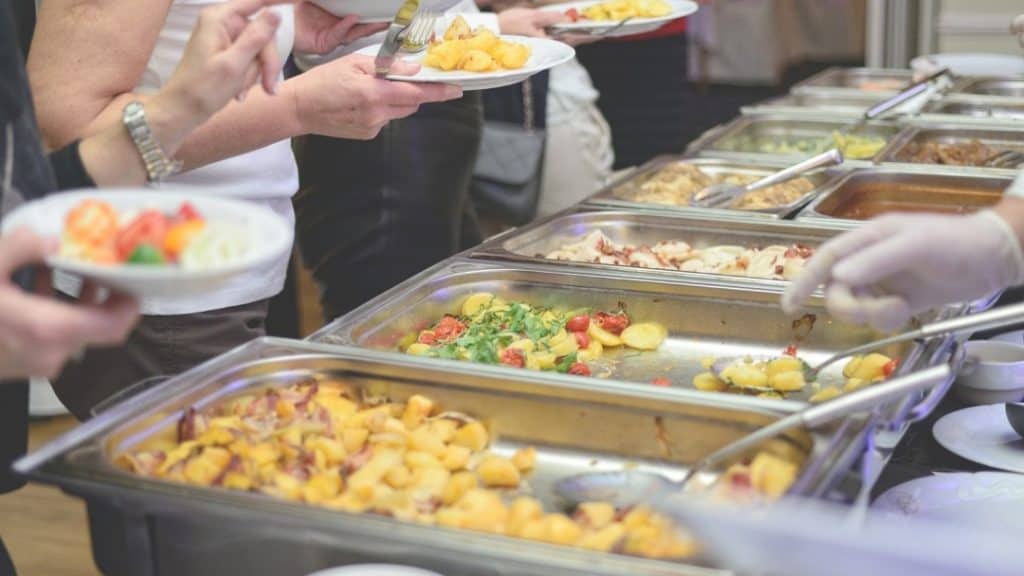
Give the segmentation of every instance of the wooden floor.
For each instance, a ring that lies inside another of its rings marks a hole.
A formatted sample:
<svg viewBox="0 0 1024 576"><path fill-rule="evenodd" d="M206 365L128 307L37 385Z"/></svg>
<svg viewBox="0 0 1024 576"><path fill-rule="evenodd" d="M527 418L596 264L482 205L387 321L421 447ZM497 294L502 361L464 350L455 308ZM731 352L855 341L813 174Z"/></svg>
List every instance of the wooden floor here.
<svg viewBox="0 0 1024 576"><path fill-rule="evenodd" d="M19 576L95 576L99 574L92 561L87 522L84 506L79 500L68 497L58 490L37 485L30 485L21 490L0 497L0 533L14 560ZM30 443L32 447L38 446L76 425L73 418L65 417L35 422L31 428Z"/></svg>

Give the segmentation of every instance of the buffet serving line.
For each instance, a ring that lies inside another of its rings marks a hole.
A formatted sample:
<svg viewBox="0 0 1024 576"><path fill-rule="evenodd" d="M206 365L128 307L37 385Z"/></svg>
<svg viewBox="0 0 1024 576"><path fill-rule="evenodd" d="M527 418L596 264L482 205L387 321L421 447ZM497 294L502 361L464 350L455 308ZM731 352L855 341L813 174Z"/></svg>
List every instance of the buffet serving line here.
<svg viewBox="0 0 1024 576"><path fill-rule="evenodd" d="M742 116L705 134L677 157L663 157L629 172L576 207L497 237L429 269L328 325L306 341L260 339L160 385L145 387L17 464L17 471L86 499L92 513L94 549L118 552L126 574L304 575L329 566L367 562L406 563L448 575L690 575L720 573L722 565L655 501L624 509L592 502L574 510L566 507L561 482L605 472L637 471L677 480L709 453L789 415L932 369L930 388L826 424L797 427L720 466L700 471L691 487L725 500L759 506L783 496L842 502L852 518L862 513L884 464L911 424L933 415L963 364L969 330L904 342L833 364L811 381L803 370L841 351L884 336L831 318L819 293L801 318L786 317L777 304L787 283L821 243L865 220L890 211L965 213L996 204L1016 173L1012 164L992 161L1024 150L1024 79L956 78L936 85L911 113L896 112L854 127L865 110L913 83L911 71L833 68L798 85L789 95L745 109ZM717 183L744 185L833 147L847 160L712 208L692 205L692 196ZM922 323L960 318L990 308L989 301L954 305L919 318ZM282 470L290 452L314 473ZM235 470L258 466L261 486Z"/></svg>

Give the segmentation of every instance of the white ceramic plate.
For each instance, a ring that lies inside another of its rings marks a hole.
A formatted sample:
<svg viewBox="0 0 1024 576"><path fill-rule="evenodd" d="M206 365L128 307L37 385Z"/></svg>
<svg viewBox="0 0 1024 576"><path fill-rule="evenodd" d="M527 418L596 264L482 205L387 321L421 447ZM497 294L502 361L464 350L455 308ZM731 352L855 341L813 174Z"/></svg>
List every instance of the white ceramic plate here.
<svg viewBox="0 0 1024 576"><path fill-rule="evenodd" d="M1005 333L992 337L990 340L994 341L1011 343L1019 345L1024 345L1024 329Z"/></svg>
<svg viewBox="0 0 1024 576"><path fill-rule="evenodd" d="M569 61L576 55L574 49L566 44L550 39L502 35L500 39L512 42L526 44L531 48L532 54L524 67L516 70L504 70L486 73L477 73L461 71L444 71L434 68L424 67L415 76L389 75L389 79L409 82L442 83L460 86L467 91L492 89L517 84L536 74ZM418 54L400 54L399 57L407 61L422 63L426 53L422 52ZM380 48L379 44L359 50L360 55L376 56Z"/></svg>
<svg viewBox="0 0 1024 576"><path fill-rule="evenodd" d="M202 270L185 270L176 267L106 266L59 256L49 258L47 262L54 269L92 280L107 287L141 297L185 297L205 294L248 270L283 257L292 247L293 229L285 220L267 208L243 201L192 193L139 189L112 191L87 190L57 194L23 205L3 219L1 232L6 233L24 226L43 236L58 238L62 235L66 214L83 200L94 199L106 201L122 212L152 209L174 213L183 202L189 202L213 225L219 222L238 228L246 237L247 252L237 260L219 267Z"/></svg>
<svg viewBox="0 0 1024 576"><path fill-rule="evenodd" d="M397 12L405 0L311 0L317 5L337 16L356 15L360 16L360 20L365 23L388 22L392 21ZM459 2L459 0L427 0L421 2L420 10L428 9L439 12L447 10Z"/></svg>
<svg viewBox="0 0 1024 576"><path fill-rule="evenodd" d="M437 573L413 567L399 565L381 564L363 564L340 567L319 571L308 576L442 576Z"/></svg>
<svg viewBox="0 0 1024 576"><path fill-rule="evenodd" d="M925 73L946 67L950 68L955 75L964 76L1008 76L1024 74L1024 57L1007 54L981 53L945 53L917 57L911 61L911 68L916 72Z"/></svg>
<svg viewBox="0 0 1024 576"><path fill-rule="evenodd" d="M1024 441L1011 427L1005 416L1005 408L1001 403L963 409L944 416L934 425L933 434L937 442L951 452L970 461L990 467L1024 474Z"/></svg>
<svg viewBox="0 0 1024 576"><path fill-rule="evenodd" d="M1001 472L939 474L916 479L891 488L879 497L872 506L872 512L899 517L912 517L958 524L967 523L988 525L1003 529L1013 528L1017 531L1024 529L1024 476Z"/></svg>
<svg viewBox="0 0 1024 576"><path fill-rule="evenodd" d="M666 0L672 7L672 12L664 17L652 18L634 18L621 27L606 35L610 37L618 37L646 33L657 29L672 21L688 16L696 12L699 7L697 3L689 0ZM616 27L618 21L594 21L582 19L575 23L556 24L552 29L562 32L598 33ZM602 3L605 0L586 0L561 3L540 8L542 10L564 12L574 8L581 12L585 8Z"/></svg>

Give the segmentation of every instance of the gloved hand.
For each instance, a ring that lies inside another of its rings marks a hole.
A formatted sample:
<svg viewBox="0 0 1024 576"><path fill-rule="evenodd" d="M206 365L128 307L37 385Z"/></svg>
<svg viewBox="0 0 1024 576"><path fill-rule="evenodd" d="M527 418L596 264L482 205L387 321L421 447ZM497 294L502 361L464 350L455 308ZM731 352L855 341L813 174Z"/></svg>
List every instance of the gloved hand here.
<svg viewBox="0 0 1024 576"><path fill-rule="evenodd" d="M805 299L820 285L826 284L826 303L830 314L843 321L869 325L881 331L893 331L905 325L914 314L946 304L977 299L1014 285L1024 283L1024 253L1016 234L1008 222L991 210L968 216L897 214L884 216L823 245L784 294L782 304L786 313L796 313Z"/></svg>
<svg viewBox="0 0 1024 576"><path fill-rule="evenodd" d="M1024 13L1016 17L1013 22L1011 28L1013 33L1017 35L1020 45L1024 48Z"/></svg>

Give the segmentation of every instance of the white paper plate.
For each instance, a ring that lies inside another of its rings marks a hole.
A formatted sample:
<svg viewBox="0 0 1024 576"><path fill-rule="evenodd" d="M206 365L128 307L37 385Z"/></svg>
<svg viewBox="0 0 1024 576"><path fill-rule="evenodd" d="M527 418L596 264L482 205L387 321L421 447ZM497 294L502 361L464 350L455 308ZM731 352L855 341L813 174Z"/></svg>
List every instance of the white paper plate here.
<svg viewBox="0 0 1024 576"><path fill-rule="evenodd" d="M189 202L210 222L222 222L238 228L246 237L247 253L236 261L209 270L184 270L176 267L106 266L58 256L49 258L47 262L54 269L92 280L107 287L141 297L187 297L198 296L214 290L220 285L254 268L283 257L292 247L293 229L285 220L267 208L243 201L192 193L144 189L113 191L86 190L57 194L23 205L3 219L1 231L6 234L23 226L42 236L59 238L63 230L66 214L83 200L94 199L106 201L120 211L151 209L174 213L183 202Z"/></svg>
<svg viewBox="0 0 1024 576"><path fill-rule="evenodd" d="M672 7L672 12L664 17L652 18L634 18L618 29L610 33L607 37L618 37L646 33L657 29L672 21L688 16L698 11L699 7L697 3L689 0L666 0ZM598 33L615 27L619 23L615 21L594 21L582 19L578 22L553 25L552 29L562 32ZM541 10L563 12L574 8L581 12L585 8L602 3L605 0L586 0L561 3L540 8Z"/></svg>
<svg viewBox="0 0 1024 576"><path fill-rule="evenodd" d="M413 567L399 565L381 564L365 564L361 565L355 565L333 568L317 572L308 576L442 576L437 573Z"/></svg>
<svg viewBox="0 0 1024 576"><path fill-rule="evenodd" d="M1001 472L982 472L978 473L948 473L919 478L891 488L879 497L872 506L873 513L899 517L910 517L956 524L968 523L994 526L1004 529L1024 530L1024 476Z"/></svg>
<svg viewBox="0 0 1024 576"><path fill-rule="evenodd" d="M937 442L951 452L970 461L990 467L1024 474L1024 441L1012 428L1007 420L1003 403L963 409L944 416L934 425L933 434Z"/></svg>
<svg viewBox="0 0 1024 576"><path fill-rule="evenodd" d="M405 0L312 0L313 3L336 16L356 15L360 16L360 21L365 23L386 22L391 22ZM421 1L420 10L428 9L439 12L447 10L457 4L460 0L427 0Z"/></svg>
<svg viewBox="0 0 1024 576"><path fill-rule="evenodd" d="M442 83L461 86L465 91L483 90L497 88L517 84L536 74L572 60L575 55L574 49L566 44L548 39L506 35L501 35L502 40L529 45L532 53L524 68L516 70L507 70L485 73L477 73L461 71L444 71L424 66L415 76L389 75L389 79L409 82ZM425 57L426 51L416 54L400 54L399 58L407 61L421 63ZM379 52L380 44L361 49L358 53L374 57Z"/></svg>

